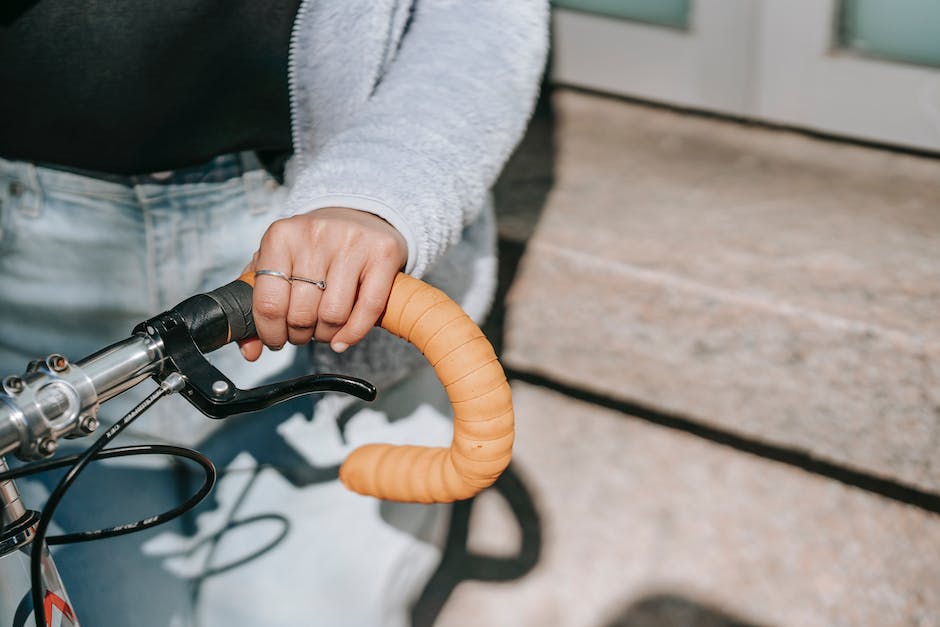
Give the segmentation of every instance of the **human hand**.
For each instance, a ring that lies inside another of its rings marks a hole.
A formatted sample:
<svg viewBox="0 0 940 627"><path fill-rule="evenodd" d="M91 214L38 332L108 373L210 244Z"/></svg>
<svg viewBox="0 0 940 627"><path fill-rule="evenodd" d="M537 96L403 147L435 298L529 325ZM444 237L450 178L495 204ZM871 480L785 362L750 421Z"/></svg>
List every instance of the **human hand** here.
<svg viewBox="0 0 940 627"><path fill-rule="evenodd" d="M407 245L403 236L386 221L370 213L341 207L328 207L276 221L268 228L246 271L273 270L288 276L303 277L314 281L325 280L326 288L322 290L315 284L268 275L257 275L254 288L253 311L258 337L242 344L241 349L246 359L253 361L260 357L263 345L278 351L287 342L300 346L314 339L329 343L334 351L341 352L362 339L375 324L386 305L394 279L407 262Z"/></svg>

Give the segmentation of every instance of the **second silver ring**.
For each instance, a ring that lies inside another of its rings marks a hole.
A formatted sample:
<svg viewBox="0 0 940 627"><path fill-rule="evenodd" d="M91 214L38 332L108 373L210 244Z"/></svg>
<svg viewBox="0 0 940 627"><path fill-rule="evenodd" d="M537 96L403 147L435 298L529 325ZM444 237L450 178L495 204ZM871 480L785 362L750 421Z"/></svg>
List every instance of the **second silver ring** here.
<svg viewBox="0 0 940 627"><path fill-rule="evenodd" d="M298 281L311 284L316 286L321 290L326 290L326 283L324 279L319 280L315 280L304 277L294 275L290 275L290 281Z"/></svg>

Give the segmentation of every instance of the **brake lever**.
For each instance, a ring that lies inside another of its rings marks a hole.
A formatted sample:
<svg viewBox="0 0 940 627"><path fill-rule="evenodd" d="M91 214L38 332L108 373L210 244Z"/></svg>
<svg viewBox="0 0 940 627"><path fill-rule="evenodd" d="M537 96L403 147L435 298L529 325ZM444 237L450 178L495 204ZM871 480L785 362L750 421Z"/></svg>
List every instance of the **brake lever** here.
<svg viewBox="0 0 940 627"><path fill-rule="evenodd" d="M320 374L299 377L246 390L241 389L208 361L189 332L182 316L176 311L171 310L163 313L137 326L133 332L145 334L162 344L166 360L163 369L152 377L159 383L175 371L184 377L185 384L181 394L195 407L210 418L224 418L238 414L260 410L296 397L317 392L334 391L346 393L366 401L373 401L376 396L376 389L371 383L357 378L331 374Z"/></svg>

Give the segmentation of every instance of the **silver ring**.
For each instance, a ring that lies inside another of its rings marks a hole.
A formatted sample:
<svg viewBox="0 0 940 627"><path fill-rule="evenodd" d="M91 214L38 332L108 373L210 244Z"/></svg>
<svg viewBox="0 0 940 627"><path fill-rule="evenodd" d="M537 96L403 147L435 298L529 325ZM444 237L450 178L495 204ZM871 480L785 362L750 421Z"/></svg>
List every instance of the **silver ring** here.
<svg viewBox="0 0 940 627"><path fill-rule="evenodd" d="M286 274L280 271L263 269L255 271L254 275L255 277L267 275L268 276L272 276L283 279L289 283L291 282L291 278Z"/></svg>
<svg viewBox="0 0 940 627"><path fill-rule="evenodd" d="M307 278L293 275L289 277L291 281L295 280L314 285L321 290L326 290L326 284L325 280L314 280Z"/></svg>

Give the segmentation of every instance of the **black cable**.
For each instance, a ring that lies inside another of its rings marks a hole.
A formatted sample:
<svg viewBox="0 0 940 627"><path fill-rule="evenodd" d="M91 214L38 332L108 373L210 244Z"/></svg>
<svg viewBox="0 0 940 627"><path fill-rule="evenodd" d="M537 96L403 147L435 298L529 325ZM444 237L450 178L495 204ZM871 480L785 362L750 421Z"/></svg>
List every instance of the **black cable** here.
<svg viewBox="0 0 940 627"><path fill-rule="evenodd" d="M30 559L31 596L34 609L35 627L45 627L44 591L42 583L42 572L41 568L46 534L55 510L69 488L97 454L120 433L158 400L171 391L161 386L149 395L129 412L112 426L87 449L79 455L70 469L62 478L50 496L42 510L34 538Z"/></svg>
<svg viewBox="0 0 940 627"><path fill-rule="evenodd" d="M138 445L104 450L93 456L92 460L120 457L143 455L165 455L189 459L200 465L205 472L205 479L199 489L189 498L173 508L162 513L133 522L102 529L77 532L46 537L46 542L49 546L83 542L121 536L151 528L168 522L192 509L201 502L214 486L216 475L215 467L208 458L197 452L186 448L164 445Z"/></svg>
<svg viewBox="0 0 940 627"><path fill-rule="evenodd" d="M177 446L157 444L158 445L136 445L103 450L92 456L93 461L104 459L145 455L159 455L189 459L197 463L205 473L204 481L197 491L179 505L168 511L135 522L102 529L46 537L46 545L51 546L110 538L137 532L165 523L187 512L199 504L212 489L217 478L217 471L209 458L194 450ZM81 454L76 454L22 466L15 469L0 473L0 481L10 480L68 466L77 461Z"/></svg>

